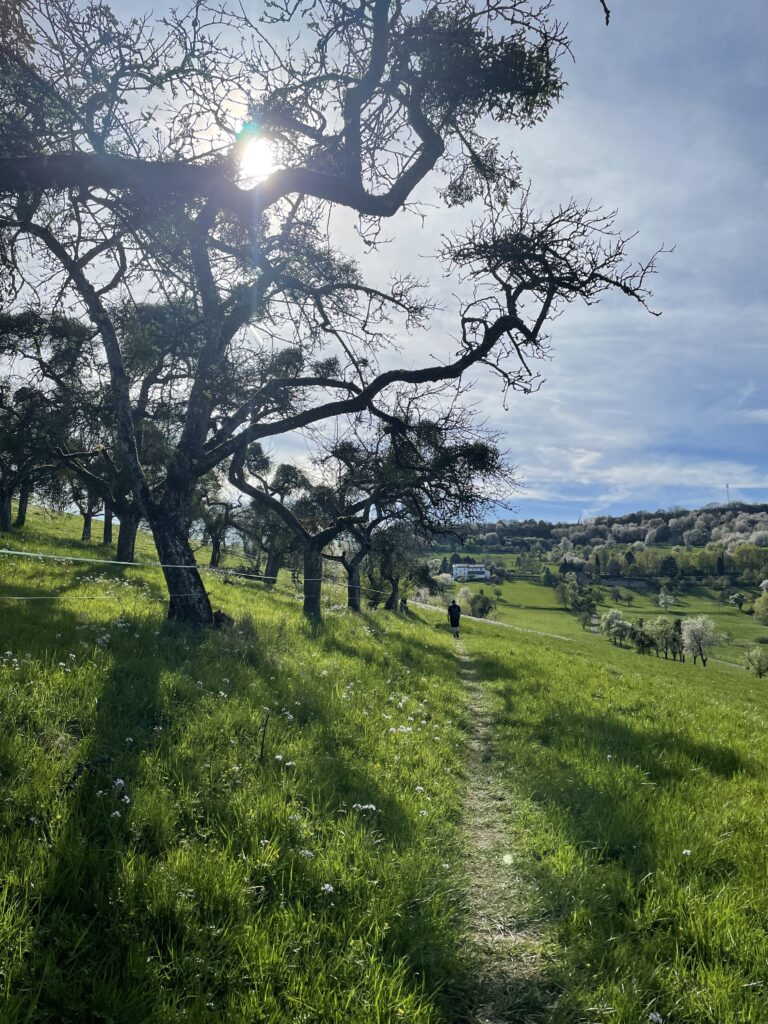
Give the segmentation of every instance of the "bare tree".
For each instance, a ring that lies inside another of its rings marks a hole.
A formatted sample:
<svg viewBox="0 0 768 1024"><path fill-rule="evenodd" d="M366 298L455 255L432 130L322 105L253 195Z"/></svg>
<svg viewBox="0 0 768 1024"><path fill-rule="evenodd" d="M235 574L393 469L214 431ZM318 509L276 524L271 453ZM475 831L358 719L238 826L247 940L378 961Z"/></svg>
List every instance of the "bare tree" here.
<svg viewBox="0 0 768 1024"><path fill-rule="evenodd" d="M351 607L359 608L359 566L371 547L374 530L397 521L413 523L424 534L449 531L457 521L478 516L488 504L492 488L513 487L512 474L491 438L484 436L461 407L451 404L441 415L436 408L424 412L404 394L391 414L379 408L379 417L342 424L336 437L328 441L316 435L318 449L314 459L314 477L289 465L280 466L271 478L254 464L265 460L259 448L252 452L247 469L245 452L233 459L230 480L258 505L278 518L291 530L304 554L304 613L310 617L319 618L324 553L329 545L345 534L349 545L337 557L350 575L357 570L357 580L347 588Z"/></svg>
<svg viewBox="0 0 768 1024"><path fill-rule="evenodd" d="M569 206L547 222L534 219L523 202L512 222L492 211L506 208L518 182L517 164L480 130L489 119L529 126L544 116L563 89L558 64L568 41L548 2L363 0L354 11L342 1L269 4L264 20L254 23L241 6L202 2L154 27L147 16L121 23L108 7L61 0L29 0L17 12L0 56L0 287L12 300L75 304L98 330L109 375L116 460L151 527L171 595L169 615L203 625L213 618L187 537L190 509L198 479L248 445L334 417L373 409L396 387L457 379L478 362L494 365L508 388L530 391L536 380L529 363L545 346L544 325L561 301L592 300L614 287L642 301L649 266L627 268L623 240L611 235L611 220ZM478 200L491 212L475 232L443 253L450 270L461 269L490 287L462 317L458 349L447 362L381 371L376 355L390 347L395 332L422 324L429 307L407 275L378 288L364 281L355 262L333 244L331 210L342 207L357 213L363 241L378 245L380 223L409 205L415 188L440 171L440 198L449 206ZM147 296L194 306L196 323L185 379L178 389L181 420L158 481L149 479L137 433L135 400L114 308ZM272 140L276 169L251 186L243 188L242 159L254 137ZM300 18L305 26L295 41L290 30Z"/></svg>

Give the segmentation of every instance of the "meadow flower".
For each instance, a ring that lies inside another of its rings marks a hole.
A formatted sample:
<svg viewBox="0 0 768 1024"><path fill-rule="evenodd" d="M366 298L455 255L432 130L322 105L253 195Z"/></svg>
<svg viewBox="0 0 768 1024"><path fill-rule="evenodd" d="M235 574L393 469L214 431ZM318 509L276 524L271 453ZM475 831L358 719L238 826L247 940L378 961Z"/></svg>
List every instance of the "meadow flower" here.
<svg viewBox="0 0 768 1024"><path fill-rule="evenodd" d="M648 1021L652 1024L663 1024L663 1018L658 1012L652 1011L648 1016Z"/></svg>
<svg viewBox="0 0 768 1024"><path fill-rule="evenodd" d="M283 755L279 754L276 754L274 759L279 762L283 761Z"/></svg>
<svg viewBox="0 0 768 1024"><path fill-rule="evenodd" d="M130 744L134 742L133 737L129 736L125 738L125 742L129 744Z"/></svg>
<svg viewBox="0 0 768 1024"><path fill-rule="evenodd" d="M377 812L376 806L372 804L363 804L357 803L353 805L353 810L359 812Z"/></svg>
<svg viewBox="0 0 768 1024"><path fill-rule="evenodd" d="M418 793L424 793L424 791L425 791L423 786L417 785L415 788L415 792Z"/></svg>
<svg viewBox="0 0 768 1024"><path fill-rule="evenodd" d="M125 782L123 778L119 777L114 780L114 786L117 788L122 788L125 786Z"/></svg>
<svg viewBox="0 0 768 1024"><path fill-rule="evenodd" d="M683 856L690 857L692 852L690 849L685 849L681 852Z"/></svg>
<svg viewBox="0 0 768 1024"><path fill-rule="evenodd" d="M115 817L121 817L121 812L118 810L112 812L110 816L114 818Z"/></svg>
<svg viewBox="0 0 768 1024"><path fill-rule="evenodd" d="M313 859L315 855L312 851L303 848L298 851L300 856L309 859Z"/></svg>
<svg viewBox="0 0 768 1024"><path fill-rule="evenodd" d="M334 892L334 888L332 884L328 883L323 883L321 886L321 892L324 894L330 894Z"/></svg>
<svg viewBox="0 0 768 1024"><path fill-rule="evenodd" d="M127 805L131 803L131 799L130 798L127 794L123 794L121 798L122 802Z"/></svg>

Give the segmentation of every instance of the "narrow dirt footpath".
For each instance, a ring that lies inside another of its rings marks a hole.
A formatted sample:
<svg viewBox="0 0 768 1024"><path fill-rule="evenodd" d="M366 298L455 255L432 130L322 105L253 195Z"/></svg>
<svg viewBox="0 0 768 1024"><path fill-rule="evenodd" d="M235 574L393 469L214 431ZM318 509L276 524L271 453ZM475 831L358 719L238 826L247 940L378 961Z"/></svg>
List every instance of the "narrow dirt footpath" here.
<svg viewBox="0 0 768 1024"><path fill-rule="evenodd" d="M457 1019L457 1024L539 1024L548 1020L556 994L546 977L546 936L534 889L519 876L519 857L514 850L515 808L499 768L494 764L492 744L492 714L481 682L462 641L456 643L460 677L466 686L473 723L470 739L467 791L463 826L467 887L467 949L475 969L476 984L470 1011Z"/></svg>

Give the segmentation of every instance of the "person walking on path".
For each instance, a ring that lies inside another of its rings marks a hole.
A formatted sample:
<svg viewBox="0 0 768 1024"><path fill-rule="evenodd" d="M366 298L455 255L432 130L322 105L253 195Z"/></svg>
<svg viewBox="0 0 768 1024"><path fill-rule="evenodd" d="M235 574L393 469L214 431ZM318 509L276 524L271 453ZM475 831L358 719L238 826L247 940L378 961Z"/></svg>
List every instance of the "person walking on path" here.
<svg viewBox="0 0 768 1024"><path fill-rule="evenodd" d="M461 612L461 608L454 599L448 607L448 619L455 639L459 637L459 627Z"/></svg>

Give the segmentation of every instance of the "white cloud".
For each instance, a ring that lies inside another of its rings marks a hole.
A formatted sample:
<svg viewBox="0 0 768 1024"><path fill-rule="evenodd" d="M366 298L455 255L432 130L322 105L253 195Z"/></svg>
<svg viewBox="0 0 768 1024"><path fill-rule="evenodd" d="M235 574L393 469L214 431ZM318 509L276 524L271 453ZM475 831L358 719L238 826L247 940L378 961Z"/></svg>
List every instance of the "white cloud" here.
<svg viewBox="0 0 768 1024"><path fill-rule="evenodd" d="M742 409L740 417L741 419L749 422L764 423L768 423L768 408Z"/></svg>

